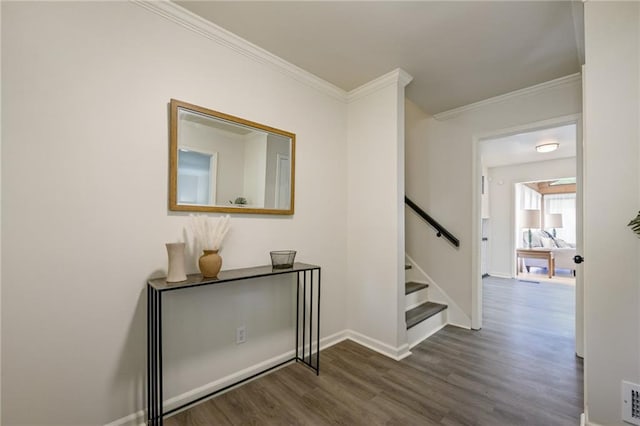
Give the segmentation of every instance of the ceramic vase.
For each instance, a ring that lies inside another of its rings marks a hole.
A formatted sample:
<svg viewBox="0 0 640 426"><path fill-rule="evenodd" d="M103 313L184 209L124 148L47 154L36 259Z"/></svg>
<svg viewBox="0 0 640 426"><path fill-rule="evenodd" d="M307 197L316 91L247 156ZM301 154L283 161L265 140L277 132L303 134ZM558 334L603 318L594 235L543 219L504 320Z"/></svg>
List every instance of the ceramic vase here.
<svg viewBox="0 0 640 426"><path fill-rule="evenodd" d="M203 250L204 254L199 258L199 268L203 276L207 278L215 278L220 270L222 265L222 259L217 250Z"/></svg>
<svg viewBox="0 0 640 426"><path fill-rule="evenodd" d="M167 243L166 245L168 257L168 271L166 281L169 282L177 282L184 281L187 279L185 271L185 243Z"/></svg>

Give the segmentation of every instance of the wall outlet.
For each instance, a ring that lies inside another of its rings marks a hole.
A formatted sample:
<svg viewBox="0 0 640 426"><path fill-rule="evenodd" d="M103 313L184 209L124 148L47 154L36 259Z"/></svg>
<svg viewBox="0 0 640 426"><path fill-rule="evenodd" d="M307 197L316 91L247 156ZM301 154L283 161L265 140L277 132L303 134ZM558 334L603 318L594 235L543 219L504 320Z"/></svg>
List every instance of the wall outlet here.
<svg viewBox="0 0 640 426"><path fill-rule="evenodd" d="M236 344L240 344L246 342L247 335L246 332L246 328L243 324L243 326L238 327L236 331Z"/></svg>
<svg viewBox="0 0 640 426"><path fill-rule="evenodd" d="M622 408L623 420L628 423L635 425L640 425L640 385L624 381L622 383Z"/></svg>

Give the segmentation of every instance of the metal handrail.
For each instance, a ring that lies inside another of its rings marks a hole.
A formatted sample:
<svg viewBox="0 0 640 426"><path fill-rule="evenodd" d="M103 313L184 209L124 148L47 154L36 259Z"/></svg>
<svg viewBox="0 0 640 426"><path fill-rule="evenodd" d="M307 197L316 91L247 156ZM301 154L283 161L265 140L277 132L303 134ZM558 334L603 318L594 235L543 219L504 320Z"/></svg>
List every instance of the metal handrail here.
<svg viewBox="0 0 640 426"><path fill-rule="evenodd" d="M429 215L421 208L406 196L405 197L405 203L421 217L431 225L437 232L437 237L444 236L448 240L456 247L460 247L460 241L452 234L448 231L434 219Z"/></svg>

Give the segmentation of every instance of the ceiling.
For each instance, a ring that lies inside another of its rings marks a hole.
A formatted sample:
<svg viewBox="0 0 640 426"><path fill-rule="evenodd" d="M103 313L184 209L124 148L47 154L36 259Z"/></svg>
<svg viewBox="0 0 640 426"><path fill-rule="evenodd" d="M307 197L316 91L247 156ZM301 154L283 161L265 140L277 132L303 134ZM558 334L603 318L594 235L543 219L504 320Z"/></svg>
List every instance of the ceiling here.
<svg viewBox="0 0 640 426"><path fill-rule="evenodd" d="M347 91L351 90L397 68L402 68L415 78L406 89L406 96L429 114L434 114L578 72L584 56L583 15L582 1L473 1L463 2L429 1L422 2L380 1L175 1L179 5L290 62Z"/></svg>
<svg viewBox="0 0 640 426"><path fill-rule="evenodd" d="M480 148L483 166L490 167L495 167L574 157L576 156L576 125L572 124L552 128L517 134L509 136L481 141ZM536 144L548 142L559 142L559 147L556 151L549 153L539 153L535 151Z"/></svg>

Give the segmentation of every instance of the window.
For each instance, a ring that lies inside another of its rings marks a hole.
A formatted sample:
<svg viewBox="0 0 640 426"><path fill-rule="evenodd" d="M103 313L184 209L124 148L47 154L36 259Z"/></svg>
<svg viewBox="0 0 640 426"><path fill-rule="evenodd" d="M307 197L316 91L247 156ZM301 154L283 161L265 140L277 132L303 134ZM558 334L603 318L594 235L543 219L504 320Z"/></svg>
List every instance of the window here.
<svg viewBox="0 0 640 426"><path fill-rule="evenodd" d="M544 196L544 210L545 214L549 214L558 213L562 214L562 218L563 224L562 228L556 228L557 237L564 240L569 243L576 243L576 193L570 193L568 194L548 194Z"/></svg>
<svg viewBox="0 0 640 426"><path fill-rule="evenodd" d="M523 184L519 184L520 190L520 210L529 209L540 209L541 205L541 201L542 197L540 193L527 186Z"/></svg>

